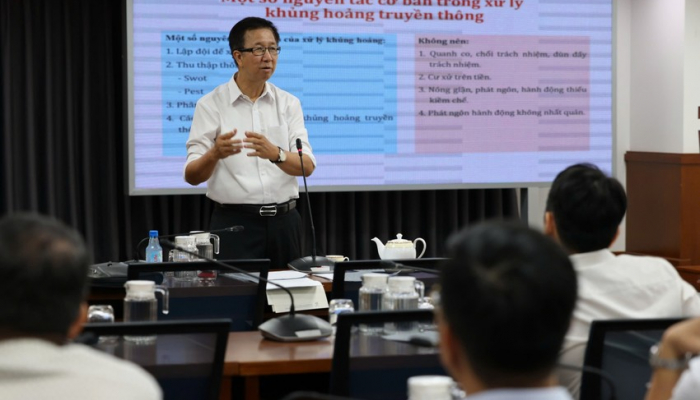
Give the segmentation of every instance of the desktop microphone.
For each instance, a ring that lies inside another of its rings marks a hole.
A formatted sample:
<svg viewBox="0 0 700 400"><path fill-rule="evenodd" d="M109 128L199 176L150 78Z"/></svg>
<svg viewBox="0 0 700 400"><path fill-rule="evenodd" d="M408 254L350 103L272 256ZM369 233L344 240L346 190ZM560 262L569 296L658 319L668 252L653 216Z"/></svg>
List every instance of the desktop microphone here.
<svg viewBox="0 0 700 400"><path fill-rule="evenodd" d="M316 244L316 238L315 229L313 221L309 195L304 168L301 139L297 138L296 141L296 146L299 156L301 164L302 174L306 196L310 223L312 238L312 255L299 258L288 263L288 267L295 270L308 273L309 272L314 272L312 268L323 268L328 271L333 271L334 262L326 257L317 257Z"/></svg>
<svg viewBox="0 0 700 400"><path fill-rule="evenodd" d="M283 342L292 342L311 341L321 339L332 335L332 328L329 322L315 316L295 313L294 298L289 289L271 280L255 275L236 267L201 255L183 248L168 240L163 240L162 243L167 246L182 252L192 255L221 267L261 280L266 283L276 286L286 292L290 298L290 309L288 314L280 317L273 318L259 325L259 329L263 337L271 340Z"/></svg>
<svg viewBox="0 0 700 400"><path fill-rule="evenodd" d="M211 233L234 232L239 232L244 230L244 227L240 225L237 225L229 227L215 230L197 232L200 233ZM139 249L144 242L148 241L150 237L146 237L139 241L135 249L134 260L139 260ZM159 239L174 237L179 236L187 236L191 235L190 231L185 233L181 233L166 235L159 235L158 238Z"/></svg>

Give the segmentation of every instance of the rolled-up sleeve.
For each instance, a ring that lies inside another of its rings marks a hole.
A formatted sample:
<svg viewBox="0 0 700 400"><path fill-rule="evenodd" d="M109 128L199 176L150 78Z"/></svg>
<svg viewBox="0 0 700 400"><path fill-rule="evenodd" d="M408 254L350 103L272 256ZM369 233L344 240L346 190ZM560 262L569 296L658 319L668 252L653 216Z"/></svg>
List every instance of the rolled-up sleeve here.
<svg viewBox="0 0 700 400"><path fill-rule="evenodd" d="M290 136L289 151L296 151L296 138L301 139L302 145L302 153L308 156L316 168L317 162L313 154L313 150L308 139L308 132L305 127L303 111L299 99L295 98L288 105L289 109L287 113L289 117L288 121Z"/></svg>

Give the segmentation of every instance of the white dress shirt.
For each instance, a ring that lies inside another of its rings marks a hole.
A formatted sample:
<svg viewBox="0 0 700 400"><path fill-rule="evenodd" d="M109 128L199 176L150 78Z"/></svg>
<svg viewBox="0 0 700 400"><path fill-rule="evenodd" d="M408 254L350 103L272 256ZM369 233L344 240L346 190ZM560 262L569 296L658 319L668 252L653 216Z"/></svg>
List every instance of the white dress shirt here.
<svg viewBox="0 0 700 400"><path fill-rule="evenodd" d="M683 373L674 390L672 395L671 400L697 400L700 396L700 357L696 357L690 361L688 369Z"/></svg>
<svg viewBox="0 0 700 400"><path fill-rule="evenodd" d="M245 139L245 131L251 131L265 135L270 142L285 150L296 152L296 138L301 139L303 152L316 164L309 141L300 102L298 98L268 82L261 96L254 102L247 96L242 93L232 76L230 81L217 87L198 101L196 107L187 144L187 164L203 155L214 145L216 136L237 129L237 133L232 139ZM207 182L207 196L218 203L231 204L259 204L282 203L299 196L297 178L287 174L269 160L245 155L252 150L243 149L242 152L220 160L212 175Z"/></svg>
<svg viewBox="0 0 700 400"><path fill-rule="evenodd" d="M27 338L0 341L0 397L4 400L46 399L59 400L124 400L157 400L162 398L161 390L156 380L139 366L86 346L77 344L68 344L61 346L44 340Z"/></svg>
<svg viewBox="0 0 700 400"><path fill-rule="evenodd" d="M528 388L506 389L497 389L489 390L466 396L466 400L572 400L570 395L563 387L551 387L547 388Z"/></svg>
<svg viewBox="0 0 700 400"><path fill-rule="evenodd" d="M578 300L560 357L560 363L582 366L591 323L593 320L612 319L672 318L677 317L700 316L700 298L695 288L683 280L673 266L662 258L624 255L616 256L608 249L592 252L572 255L571 259L577 273L578 283ZM558 376L561 384L567 387L576 399L579 395L580 373L567 370L558 370Z"/></svg>

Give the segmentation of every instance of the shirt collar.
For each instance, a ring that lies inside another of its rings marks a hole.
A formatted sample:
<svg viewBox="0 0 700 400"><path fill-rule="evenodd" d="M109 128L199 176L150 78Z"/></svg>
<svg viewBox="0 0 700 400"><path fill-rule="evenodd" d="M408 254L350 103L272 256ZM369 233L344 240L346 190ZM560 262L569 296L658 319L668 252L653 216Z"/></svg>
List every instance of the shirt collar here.
<svg viewBox="0 0 700 400"><path fill-rule="evenodd" d="M231 105L240 99L248 99L248 97L242 93L235 80L235 73L231 78L228 84L229 93L231 101ZM262 95L257 99L269 98L271 102L275 100L271 90L268 82L265 82L265 86Z"/></svg>
<svg viewBox="0 0 700 400"><path fill-rule="evenodd" d="M608 249L603 249L584 253L579 253L570 255L570 258L573 264L576 269L582 268L603 263L615 258L615 255Z"/></svg>

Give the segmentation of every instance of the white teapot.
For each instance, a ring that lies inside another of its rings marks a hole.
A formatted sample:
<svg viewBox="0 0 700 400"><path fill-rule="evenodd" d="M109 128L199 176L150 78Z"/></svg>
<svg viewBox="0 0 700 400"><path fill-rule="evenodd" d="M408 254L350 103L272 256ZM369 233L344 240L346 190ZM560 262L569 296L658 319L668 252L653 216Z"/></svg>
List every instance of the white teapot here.
<svg viewBox="0 0 700 400"><path fill-rule="evenodd" d="M378 252L381 259L391 260L402 259L410 259L421 258L427 247L426 243L422 238L418 238L413 241L402 239L402 234L398 233L396 239L390 240L385 245L376 237L371 240L376 243ZM423 248L421 253L416 258L416 242L419 241L423 243Z"/></svg>

